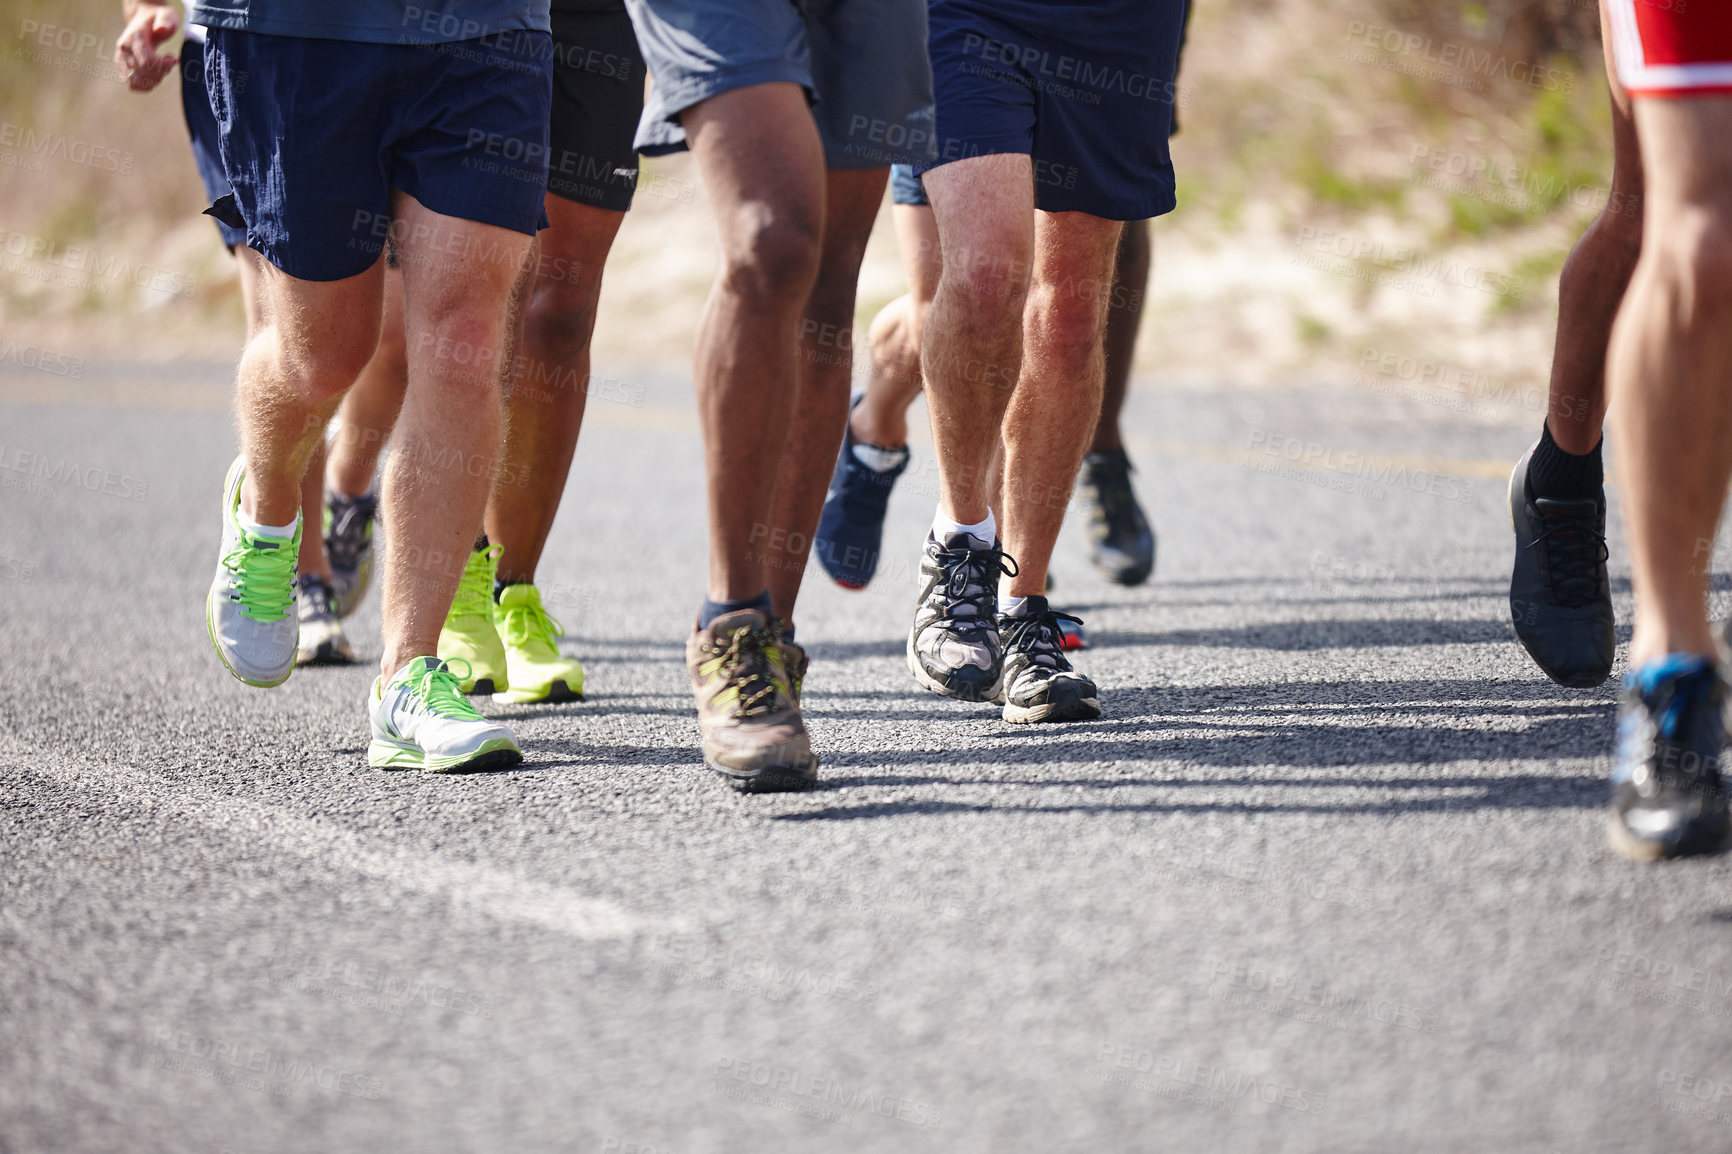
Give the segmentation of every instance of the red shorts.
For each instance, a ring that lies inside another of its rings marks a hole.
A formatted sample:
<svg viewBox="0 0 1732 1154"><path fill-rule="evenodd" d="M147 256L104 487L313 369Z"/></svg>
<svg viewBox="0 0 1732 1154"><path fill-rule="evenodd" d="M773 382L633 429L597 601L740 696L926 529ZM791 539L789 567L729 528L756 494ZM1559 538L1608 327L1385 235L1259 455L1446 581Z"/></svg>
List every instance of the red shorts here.
<svg viewBox="0 0 1732 1154"><path fill-rule="evenodd" d="M1613 37L1613 50L1620 83L1635 97L1685 97L1732 94L1732 4L1725 0L1606 0Z"/></svg>

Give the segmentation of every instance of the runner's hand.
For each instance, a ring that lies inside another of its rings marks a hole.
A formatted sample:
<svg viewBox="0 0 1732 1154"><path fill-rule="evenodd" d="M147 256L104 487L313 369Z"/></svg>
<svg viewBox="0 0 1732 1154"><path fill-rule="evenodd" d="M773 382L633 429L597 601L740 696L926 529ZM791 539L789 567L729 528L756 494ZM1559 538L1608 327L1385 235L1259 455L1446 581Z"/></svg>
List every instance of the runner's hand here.
<svg viewBox="0 0 1732 1154"><path fill-rule="evenodd" d="M143 3L137 5L117 43L114 58L119 72L132 90L142 92L151 91L177 63L177 57L157 52L157 47L175 35L179 28L179 17L173 9L162 3Z"/></svg>

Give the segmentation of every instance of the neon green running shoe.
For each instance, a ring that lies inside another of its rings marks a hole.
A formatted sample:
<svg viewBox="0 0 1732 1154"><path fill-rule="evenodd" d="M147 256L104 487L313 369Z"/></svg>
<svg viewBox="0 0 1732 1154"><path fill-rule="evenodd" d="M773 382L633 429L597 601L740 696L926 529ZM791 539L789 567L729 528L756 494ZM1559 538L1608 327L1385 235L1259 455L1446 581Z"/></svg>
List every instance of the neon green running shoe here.
<svg viewBox="0 0 1732 1154"><path fill-rule="evenodd" d="M461 684L464 693L490 694L507 689L507 656L494 623L492 590L502 546L493 545L473 551L467 562L446 621L437 641L439 659L443 661L460 660L470 672Z"/></svg>
<svg viewBox="0 0 1732 1154"><path fill-rule="evenodd" d="M285 682L295 668L299 631L295 593L296 565L301 536L299 514L290 538L255 535L244 529L239 522L240 496L245 474L244 460L238 456L229 469L225 484L220 558L207 597L207 632L224 666L241 682L266 689Z"/></svg>
<svg viewBox="0 0 1732 1154"><path fill-rule="evenodd" d="M521 752L509 727L485 718L464 698L459 676L447 662L430 656L413 658L386 683L382 677L374 681L370 704L372 736L368 752L369 765L383 769L418 769L434 773L476 772L504 768L522 762Z"/></svg>
<svg viewBox="0 0 1732 1154"><path fill-rule="evenodd" d="M539 590L531 583L516 583L505 586L493 608L493 620L506 650L509 688L496 692L493 700L504 703L558 702L583 699L583 669L578 660L561 655L557 643L564 629L543 607Z"/></svg>

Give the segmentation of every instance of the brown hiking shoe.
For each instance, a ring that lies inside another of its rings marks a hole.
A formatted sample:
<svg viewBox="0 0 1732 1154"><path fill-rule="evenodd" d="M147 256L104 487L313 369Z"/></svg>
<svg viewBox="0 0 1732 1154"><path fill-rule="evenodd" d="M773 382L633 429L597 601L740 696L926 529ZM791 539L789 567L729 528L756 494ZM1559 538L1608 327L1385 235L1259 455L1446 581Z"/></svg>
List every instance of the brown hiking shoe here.
<svg viewBox="0 0 1732 1154"><path fill-rule="evenodd" d="M816 780L818 759L812 752L800 714L796 676L803 675L807 663L803 650L784 639L780 624L761 612L747 609L719 616L708 629L694 631L687 642L687 663L696 697L705 763L745 793L808 789Z"/></svg>
<svg viewBox="0 0 1732 1154"><path fill-rule="evenodd" d="M771 626L778 636L778 643L783 653L784 666L788 673L794 704L800 706L804 678L809 666L809 660L803 648L793 642L790 636L787 622L779 618L771 618ZM1732 629L1732 619L1728 620L1729 629Z"/></svg>

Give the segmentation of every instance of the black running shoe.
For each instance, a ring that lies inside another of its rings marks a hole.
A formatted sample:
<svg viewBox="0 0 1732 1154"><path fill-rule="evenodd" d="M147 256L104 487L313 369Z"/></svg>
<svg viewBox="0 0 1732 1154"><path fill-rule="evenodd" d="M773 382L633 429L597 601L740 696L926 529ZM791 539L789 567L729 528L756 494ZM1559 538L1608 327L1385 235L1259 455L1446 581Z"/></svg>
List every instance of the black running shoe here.
<svg viewBox="0 0 1732 1154"><path fill-rule="evenodd" d="M982 702L998 700L1003 660L996 615L999 575L1016 573L1015 561L1005 556L997 540L987 547L968 533L950 533L942 544L930 532L923 552L920 570L922 585L907 646L908 667L918 683L935 693L966 701Z"/></svg>
<svg viewBox="0 0 1732 1154"><path fill-rule="evenodd" d="M1603 489L1598 499L1560 500L1532 496L1526 483L1532 448L1516 464L1509 486L1510 515L1517 540L1509 601L1518 640L1549 678L1568 687L1585 688L1602 684L1610 675L1615 655L1614 616L1606 564L1605 522L1606 506Z"/></svg>
<svg viewBox="0 0 1732 1154"><path fill-rule="evenodd" d="M1613 848L1626 859L1644 861L1723 852L1728 846L1732 828L1718 763L1728 743L1726 712L1728 687L1710 658L1689 654L1673 654L1626 674L1618 724L1618 742L1608 827Z"/></svg>
<svg viewBox="0 0 1732 1154"><path fill-rule="evenodd" d="M895 450L866 445L884 456L885 469L876 469L861 461L854 450L858 444L848 425L813 542L815 555L831 578L846 589L864 590L874 575L879 557L887 504L894 483L907 467L911 455L906 447Z"/></svg>
<svg viewBox="0 0 1732 1154"><path fill-rule="evenodd" d="M1101 712L1096 684L1089 678L1073 668L1065 656L1061 622L1081 623L1078 618L1052 610L1045 596L1029 596L1018 614L1001 614L998 619L998 630L1004 645L1002 698L1004 720L1011 723L1060 722L1097 718Z"/></svg>
<svg viewBox="0 0 1732 1154"><path fill-rule="evenodd" d="M1130 484L1131 463L1121 447L1109 453L1089 454L1084 458L1082 480L1087 490L1090 507L1089 534L1091 560L1098 570L1111 581L1124 586L1137 586L1147 580L1154 569L1156 548L1154 534Z"/></svg>
<svg viewBox="0 0 1732 1154"><path fill-rule="evenodd" d="M374 558L373 532L377 519L377 496L372 493L351 497L332 492L327 499L323 521L325 551L332 570L333 608L338 617L347 617L358 608L365 595L372 575Z"/></svg>

